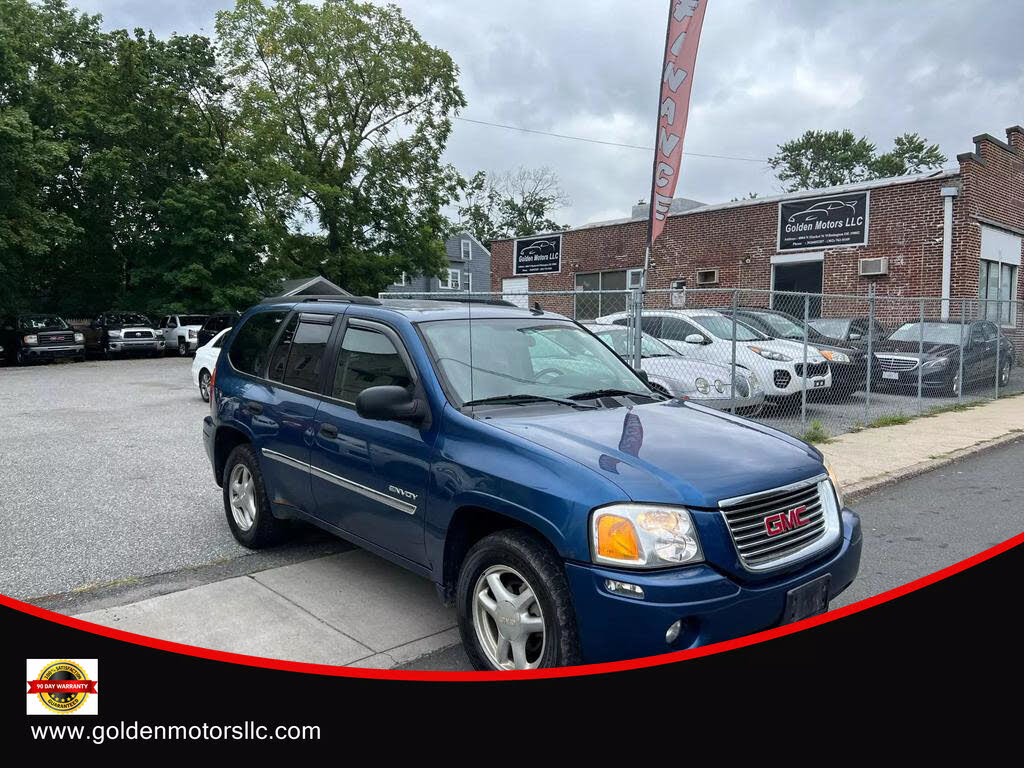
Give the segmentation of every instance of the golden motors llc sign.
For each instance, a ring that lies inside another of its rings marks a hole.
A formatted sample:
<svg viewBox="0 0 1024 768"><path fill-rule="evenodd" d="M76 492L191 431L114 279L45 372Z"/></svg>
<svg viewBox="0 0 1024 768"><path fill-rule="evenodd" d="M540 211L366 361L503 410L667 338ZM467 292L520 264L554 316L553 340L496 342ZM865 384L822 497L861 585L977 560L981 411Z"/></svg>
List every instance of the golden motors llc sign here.
<svg viewBox="0 0 1024 768"><path fill-rule="evenodd" d="M869 192L834 195L788 201L779 203L778 252L816 248L866 245L868 238L869 214Z"/></svg>
<svg viewBox="0 0 1024 768"><path fill-rule="evenodd" d="M560 272L560 253L562 239L561 235L547 235L543 236L517 239L514 244L514 274L523 275Z"/></svg>

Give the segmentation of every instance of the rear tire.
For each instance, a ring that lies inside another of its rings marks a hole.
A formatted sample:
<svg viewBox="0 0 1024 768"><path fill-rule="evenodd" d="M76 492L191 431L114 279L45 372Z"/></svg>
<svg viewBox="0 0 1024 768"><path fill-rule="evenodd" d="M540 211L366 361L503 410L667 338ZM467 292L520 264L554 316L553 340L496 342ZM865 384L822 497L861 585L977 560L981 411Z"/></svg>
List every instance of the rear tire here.
<svg viewBox="0 0 1024 768"><path fill-rule="evenodd" d="M251 444L242 444L235 447L226 461L222 480L224 508L229 528L238 542L249 549L260 549L278 543L285 536L286 524L273 516L256 454Z"/></svg>
<svg viewBox="0 0 1024 768"><path fill-rule="evenodd" d="M183 339L179 339L177 349L178 355L181 357L186 357L188 354L188 346L187 342Z"/></svg>
<svg viewBox="0 0 1024 768"><path fill-rule="evenodd" d="M204 368L199 375L199 389L202 400L208 403L210 400L210 394L209 387L211 379L211 373Z"/></svg>
<svg viewBox="0 0 1024 768"><path fill-rule="evenodd" d="M508 529L490 535L477 542L467 554L461 568L456 588L456 604L459 628L465 650L475 669L496 670L561 667L581 664L582 658L573 604L562 561L548 543L532 532L521 529ZM493 577L499 579L495 587L491 587ZM544 628L531 631L534 626Z"/></svg>

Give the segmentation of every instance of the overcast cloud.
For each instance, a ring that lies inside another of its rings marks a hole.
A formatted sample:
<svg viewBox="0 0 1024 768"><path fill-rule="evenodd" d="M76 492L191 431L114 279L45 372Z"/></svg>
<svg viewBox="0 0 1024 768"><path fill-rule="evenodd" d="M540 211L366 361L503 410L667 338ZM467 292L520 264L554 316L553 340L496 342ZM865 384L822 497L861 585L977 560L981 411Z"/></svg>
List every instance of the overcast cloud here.
<svg viewBox="0 0 1024 768"><path fill-rule="evenodd" d="M1019 39L1024 25L1024 3L1005 0L860 0L851 3L840 0L709 0L696 71L685 147L688 152L764 159L782 142L809 129L849 128L887 150L896 134L915 130L938 144L954 165L956 154L971 149L970 137L985 131L1003 139L1006 126L1024 123L1024 60ZM668 0L505 0L398 0L426 40L449 51L460 68L468 105L464 117L642 146L652 146ZM630 205L649 194L651 153L553 138L458 122L448 149L448 160L467 176L478 169L499 171L520 166L549 166L557 172L572 203L555 217L572 225L629 215ZM69 0L84 11L103 13L107 28L144 26L161 35L198 32L213 35L215 10L233 5L223 0ZM717 203L754 192L771 195L780 189L765 163L686 156L676 195Z"/></svg>

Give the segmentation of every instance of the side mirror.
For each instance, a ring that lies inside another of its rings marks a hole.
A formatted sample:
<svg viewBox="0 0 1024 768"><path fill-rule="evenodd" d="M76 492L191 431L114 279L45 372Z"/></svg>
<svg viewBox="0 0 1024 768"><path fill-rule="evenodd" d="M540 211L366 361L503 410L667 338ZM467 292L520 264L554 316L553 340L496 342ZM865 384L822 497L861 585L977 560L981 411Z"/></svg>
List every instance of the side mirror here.
<svg viewBox="0 0 1024 768"><path fill-rule="evenodd" d="M645 370L639 369L632 369L637 376L644 382L644 384L649 386L650 384L649 376Z"/></svg>
<svg viewBox="0 0 1024 768"><path fill-rule="evenodd" d="M427 408L425 403L408 392L405 388L397 386L375 386L363 390L357 397L355 402L357 414L366 419L388 421L402 421L418 424L426 418Z"/></svg>
<svg viewBox="0 0 1024 768"><path fill-rule="evenodd" d="M693 333L695 334L690 334L685 337L684 342L690 344L704 344L705 340L703 336L699 334Z"/></svg>

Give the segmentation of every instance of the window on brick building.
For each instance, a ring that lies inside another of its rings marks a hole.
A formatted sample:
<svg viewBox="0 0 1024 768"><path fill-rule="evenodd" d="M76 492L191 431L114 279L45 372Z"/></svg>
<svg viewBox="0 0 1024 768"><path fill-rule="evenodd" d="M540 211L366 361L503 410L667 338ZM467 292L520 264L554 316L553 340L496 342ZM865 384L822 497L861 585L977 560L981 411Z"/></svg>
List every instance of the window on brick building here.
<svg viewBox="0 0 1024 768"><path fill-rule="evenodd" d="M613 313L626 311L627 270L610 271L580 274L575 275L575 319L582 322Z"/></svg>
<svg viewBox="0 0 1024 768"><path fill-rule="evenodd" d="M1018 273L1019 266L993 261L979 260L979 300L982 301L981 314L987 319L1005 325L1015 325L1017 317L1017 309L1016 305Z"/></svg>

